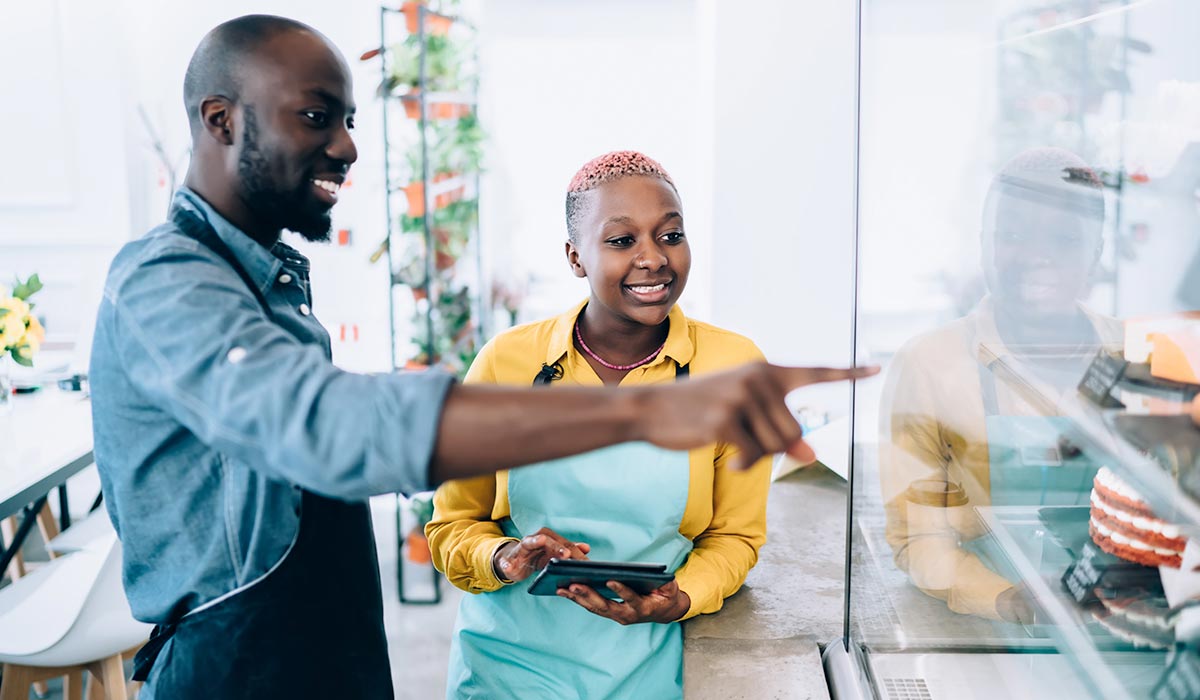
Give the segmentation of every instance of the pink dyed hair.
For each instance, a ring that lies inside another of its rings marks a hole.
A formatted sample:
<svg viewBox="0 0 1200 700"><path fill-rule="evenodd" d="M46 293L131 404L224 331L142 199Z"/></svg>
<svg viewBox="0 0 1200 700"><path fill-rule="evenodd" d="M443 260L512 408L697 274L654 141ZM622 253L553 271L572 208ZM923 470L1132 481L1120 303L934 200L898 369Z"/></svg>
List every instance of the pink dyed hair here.
<svg viewBox="0 0 1200 700"><path fill-rule="evenodd" d="M593 159L584 164L571 180L568 186L568 193L581 193L595 188L604 183L630 176L648 176L659 177L675 188L673 180L660 163L637 151L625 150L610 152Z"/></svg>
<svg viewBox="0 0 1200 700"><path fill-rule="evenodd" d="M578 220L584 208L581 202L585 193L605 183L631 176L647 176L660 178L676 190L674 182L662 166L656 161L637 151L625 150L607 153L585 163L570 181L566 198L566 220L569 240L575 243L578 239Z"/></svg>

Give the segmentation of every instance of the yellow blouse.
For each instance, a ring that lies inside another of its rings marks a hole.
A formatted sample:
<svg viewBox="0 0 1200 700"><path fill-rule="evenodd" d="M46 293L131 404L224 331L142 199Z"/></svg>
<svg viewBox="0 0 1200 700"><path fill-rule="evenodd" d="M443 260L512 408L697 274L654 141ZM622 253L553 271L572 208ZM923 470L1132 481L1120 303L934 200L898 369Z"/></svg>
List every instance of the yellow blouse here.
<svg viewBox="0 0 1200 700"><path fill-rule="evenodd" d="M683 619L720 610L726 597L739 590L766 539L766 508L771 462L765 457L744 473L725 468L737 448L721 443L690 451L689 497L678 532L694 542L694 548L675 575L680 587L691 598L691 607ZM444 483L435 494L433 519L425 528L435 565L455 586L472 593L495 591L503 586L491 567L495 550L512 539L504 535L498 522L509 515L506 471L494 475ZM485 345L468 371L466 383L491 383L529 387L543 364L561 363L564 377L552 384L603 385L601 380L572 343L572 328L586 301L558 317L508 330ZM764 359L758 348L748 338L686 317L677 305L670 311L668 335L663 353L650 364L627 373L620 386L675 382L676 363L689 366L690 375L700 375Z"/></svg>

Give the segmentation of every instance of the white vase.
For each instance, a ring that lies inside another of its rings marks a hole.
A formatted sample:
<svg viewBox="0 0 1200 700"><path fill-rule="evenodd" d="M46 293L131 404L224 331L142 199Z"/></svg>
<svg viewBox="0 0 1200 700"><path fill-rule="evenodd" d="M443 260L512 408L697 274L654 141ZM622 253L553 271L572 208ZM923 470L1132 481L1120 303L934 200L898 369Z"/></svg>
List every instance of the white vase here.
<svg viewBox="0 0 1200 700"><path fill-rule="evenodd" d="M10 355L6 353L0 356L0 411L9 409L13 403L13 391L14 387L12 377L12 369L13 361Z"/></svg>

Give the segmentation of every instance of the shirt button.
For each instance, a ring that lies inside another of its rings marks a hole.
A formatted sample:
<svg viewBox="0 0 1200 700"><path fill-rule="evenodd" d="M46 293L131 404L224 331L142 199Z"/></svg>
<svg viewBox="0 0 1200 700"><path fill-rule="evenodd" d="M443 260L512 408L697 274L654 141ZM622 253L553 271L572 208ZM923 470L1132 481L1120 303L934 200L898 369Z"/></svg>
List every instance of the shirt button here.
<svg viewBox="0 0 1200 700"><path fill-rule="evenodd" d="M290 274L284 273L279 276L278 281L281 285L286 285L291 283L293 279Z"/></svg>
<svg viewBox="0 0 1200 700"><path fill-rule="evenodd" d="M241 347L234 347L227 353L227 361L231 364L236 364L241 362L247 355L247 351Z"/></svg>
<svg viewBox="0 0 1200 700"><path fill-rule="evenodd" d="M306 304L302 304L298 308L300 314L304 316L308 316L312 313L310 307Z"/></svg>

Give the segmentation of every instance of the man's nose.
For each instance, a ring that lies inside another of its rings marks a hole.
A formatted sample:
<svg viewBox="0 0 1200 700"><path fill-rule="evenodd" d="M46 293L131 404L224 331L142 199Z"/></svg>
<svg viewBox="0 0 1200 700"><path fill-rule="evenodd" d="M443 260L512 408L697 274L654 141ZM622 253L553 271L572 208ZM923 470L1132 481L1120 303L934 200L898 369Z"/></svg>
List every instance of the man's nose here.
<svg viewBox="0 0 1200 700"><path fill-rule="evenodd" d="M332 159L344 162L350 165L357 161L358 155L357 149L348 127L342 126L336 132L330 144L326 150L327 155Z"/></svg>

